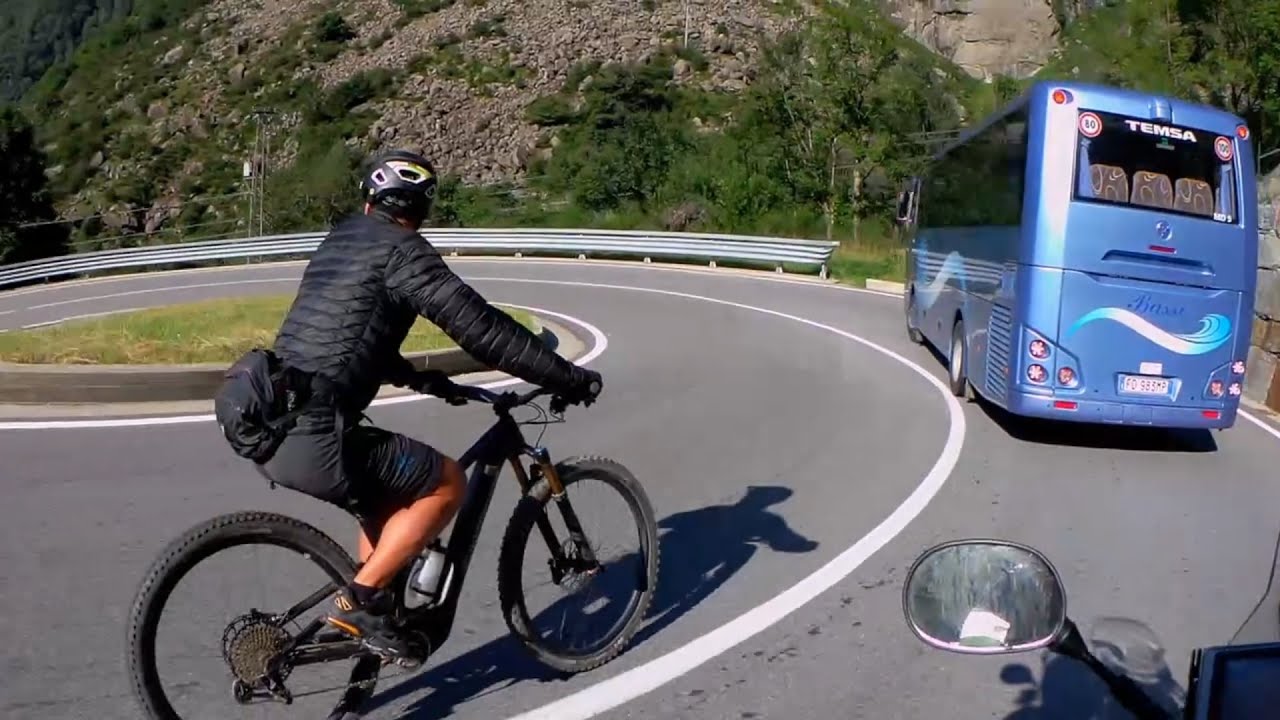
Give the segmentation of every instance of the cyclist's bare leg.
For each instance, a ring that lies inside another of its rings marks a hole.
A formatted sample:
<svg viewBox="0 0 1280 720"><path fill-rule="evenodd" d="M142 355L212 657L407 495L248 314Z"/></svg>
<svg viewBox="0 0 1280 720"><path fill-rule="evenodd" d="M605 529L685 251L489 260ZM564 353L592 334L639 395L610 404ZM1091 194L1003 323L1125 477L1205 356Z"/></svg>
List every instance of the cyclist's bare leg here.
<svg viewBox="0 0 1280 720"><path fill-rule="evenodd" d="M461 466L451 458L446 457L442 463L440 483L431 494L392 514L383 524L378 541L369 554L365 556L366 545L371 545L365 531L361 530L360 553L365 558L363 566L354 578L354 582L365 587L384 588L400 569L406 564L440 533L453 517L461 503L465 488L465 478Z"/></svg>

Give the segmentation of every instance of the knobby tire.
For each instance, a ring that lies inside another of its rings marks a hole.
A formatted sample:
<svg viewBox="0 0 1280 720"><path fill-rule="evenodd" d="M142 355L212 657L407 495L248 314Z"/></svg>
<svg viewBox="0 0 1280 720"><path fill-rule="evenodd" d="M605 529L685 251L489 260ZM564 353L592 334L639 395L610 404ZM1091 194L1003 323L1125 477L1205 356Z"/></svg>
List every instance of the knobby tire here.
<svg viewBox="0 0 1280 720"><path fill-rule="evenodd" d="M310 558L336 583L343 584L355 576L355 562L345 550L329 537L311 525L290 517L268 512L237 512L216 517L193 527L168 545L147 571L130 610L127 633L127 668L133 690L147 717L157 720L181 720L163 692L155 659L155 637L158 623L165 604L176 585L196 564L222 549L247 544L266 544L293 550ZM371 693L378 673L375 665L373 677L364 679L369 683L365 692Z"/></svg>
<svg viewBox="0 0 1280 720"><path fill-rule="evenodd" d="M607 458L588 456L558 462L556 468L566 491L576 482L589 478L602 481L624 497L636 523L645 565L645 577L637 599L633 593L631 612L620 630L601 650L585 655L559 653L542 643L533 633L523 593L522 569L525 549L532 535L541 544L542 536L534 532L536 520L545 512L559 514L546 479L539 481L518 503L508 524L500 549L498 583L500 604L508 629L537 660L564 673L579 673L599 667L618 656L628 645L638 630L652 602L658 578L659 561L658 530L651 504L640 483L626 467Z"/></svg>

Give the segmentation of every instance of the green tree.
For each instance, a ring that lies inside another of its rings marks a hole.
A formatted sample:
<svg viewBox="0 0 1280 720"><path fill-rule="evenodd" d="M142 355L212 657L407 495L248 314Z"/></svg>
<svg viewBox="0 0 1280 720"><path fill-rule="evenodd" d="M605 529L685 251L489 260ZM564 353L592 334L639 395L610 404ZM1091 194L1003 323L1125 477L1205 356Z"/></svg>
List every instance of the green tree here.
<svg viewBox="0 0 1280 720"><path fill-rule="evenodd" d="M865 0L820 3L818 16L805 32L784 37L764 55L761 75L750 89L748 123L771 130L780 140L782 178L798 199L821 208L828 238L832 237L838 216L848 214L853 221L856 240L859 222L881 199L867 192L866 181L875 174L882 174L892 185L914 169L921 157L917 149L904 142L906 134L954 126L954 115L948 111L943 89L935 83L926 59L910 51L898 30Z"/></svg>
<svg viewBox="0 0 1280 720"><path fill-rule="evenodd" d="M360 198L357 186L360 158L339 139L326 146L300 156L291 166L271 175L267 182L266 195L267 218L272 232L311 231L324 230L346 215L360 209Z"/></svg>
<svg viewBox="0 0 1280 720"><path fill-rule="evenodd" d="M1194 41L1178 9L1178 0L1133 0L1094 8L1066 26L1056 58L1038 77L1075 79L1185 97L1191 97L1195 79L1193 55Z"/></svg>
<svg viewBox="0 0 1280 720"><path fill-rule="evenodd" d="M0 107L0 263L11 263L66 253L67 234L64 227L56 224L45 224L28 227L21 226L54 220L56 216L46 185L44 159L36 144L32 126L24 116L11 106Z"/></svg>
<svg viewBox="0 0 1280 720"><path fill-rule="evenodd" d="M668 59L660 58L650 63L602 67L587 94L578 121L563 133L561 147L557 150L547 168L547 184L550 189L567 191L581 207L594 211L615 209L626 203L634 203L646 208L666 179L672 161L690 146L687 118L679 109L680 94L672 84L672 66Z"/></svg>
<svg viewBox="0 0 1280 720"><path fill-rule="evenodd" d="M1193 28L1195 77L1208 99L1244 117L1257 134L1258 146L1263 152L1280 147L1280 0L1179 0L1180 11L1188 26ZM1273 156L1270 165L1280 161L1280 157Z"/></svg>

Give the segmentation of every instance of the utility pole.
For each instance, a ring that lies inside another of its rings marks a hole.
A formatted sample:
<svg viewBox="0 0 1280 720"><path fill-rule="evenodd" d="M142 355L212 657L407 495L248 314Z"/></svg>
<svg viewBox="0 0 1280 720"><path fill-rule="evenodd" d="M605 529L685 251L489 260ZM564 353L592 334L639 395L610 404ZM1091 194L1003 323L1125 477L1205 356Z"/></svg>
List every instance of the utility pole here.
<svg viewBox="0 0 1280 720"><path fill-rule="evenodd" d="M271 110L258 108L252 111L255 122L255 138L252 152L244 167L244 176L248 181L249 209L248 236L263 235L265 227L265 184L270 154L270 131L268 118L276 113Z"/></svg>
<svg viewBox="0 0 1280 720"><path fill-rule="evenodd" d="M684 48L688 48L690 32L690 13L689 0L683 0L685 20L684 25Z"/></svg>

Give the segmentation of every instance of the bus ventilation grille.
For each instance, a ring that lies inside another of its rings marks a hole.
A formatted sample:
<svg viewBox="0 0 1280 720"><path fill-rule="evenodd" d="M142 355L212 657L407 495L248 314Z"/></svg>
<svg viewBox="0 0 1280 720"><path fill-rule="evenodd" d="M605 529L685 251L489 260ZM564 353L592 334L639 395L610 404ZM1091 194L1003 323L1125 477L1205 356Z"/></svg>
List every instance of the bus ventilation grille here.
<svg viewBox="0 0 1280 720"><path fill-rule="evenodd" d="M1011 312L1006 308L999 305L993 305L989 323L988 335L989 339L985 381L987 393L994 397L1002 397L1006 394L1011 340Z"/></svg>

